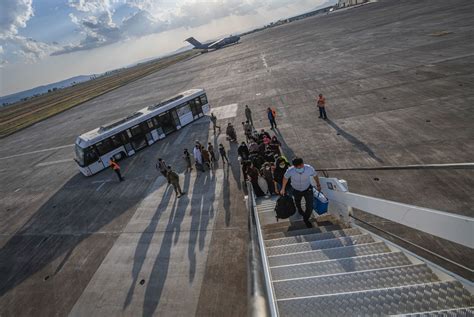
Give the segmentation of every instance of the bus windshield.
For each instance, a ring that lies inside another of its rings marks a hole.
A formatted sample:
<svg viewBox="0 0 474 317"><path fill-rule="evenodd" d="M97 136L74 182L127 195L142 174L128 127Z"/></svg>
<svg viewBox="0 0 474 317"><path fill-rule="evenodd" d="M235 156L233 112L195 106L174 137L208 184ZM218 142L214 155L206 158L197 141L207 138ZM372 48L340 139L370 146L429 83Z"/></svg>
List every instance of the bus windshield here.
<svg viewBox="0 0 474 317"><path fill-rule="evenodd" d="M76 162L82 167L83 165L84 167L84 149L80 147L77 145L75 145Z"/></svg>

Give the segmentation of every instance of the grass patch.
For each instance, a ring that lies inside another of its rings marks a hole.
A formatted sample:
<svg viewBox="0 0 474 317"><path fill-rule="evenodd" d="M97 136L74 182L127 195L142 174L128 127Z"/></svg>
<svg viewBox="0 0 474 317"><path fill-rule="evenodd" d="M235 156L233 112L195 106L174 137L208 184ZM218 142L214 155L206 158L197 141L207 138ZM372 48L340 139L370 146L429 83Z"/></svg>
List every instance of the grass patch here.
<svg viewBox="0 0 474 317"><path fill-rule="evenodd" d="M85 102L144 77L169 66L199 54L197 51L189 51L183 53L141 64L133 67L118 71L112 74L92 80L70 87L59 90L18 103L0 108L0 138L7 136L19 130L79 105Z"/></svg>

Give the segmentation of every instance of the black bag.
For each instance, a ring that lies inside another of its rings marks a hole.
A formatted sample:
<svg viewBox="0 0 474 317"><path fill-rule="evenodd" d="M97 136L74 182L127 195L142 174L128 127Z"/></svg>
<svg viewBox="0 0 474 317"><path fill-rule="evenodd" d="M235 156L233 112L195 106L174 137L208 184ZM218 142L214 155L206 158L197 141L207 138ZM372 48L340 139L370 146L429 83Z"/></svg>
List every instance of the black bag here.
<svg viewBox="0 0 474 317"><path fill-rule="evenodd" d="M287 195L283 196L280 196L277 201L274 209L276 214L277 222L278 220L279 219L284 219L288 218L294 214L295 214L296 210L296 209L293 198Z"/></svg>

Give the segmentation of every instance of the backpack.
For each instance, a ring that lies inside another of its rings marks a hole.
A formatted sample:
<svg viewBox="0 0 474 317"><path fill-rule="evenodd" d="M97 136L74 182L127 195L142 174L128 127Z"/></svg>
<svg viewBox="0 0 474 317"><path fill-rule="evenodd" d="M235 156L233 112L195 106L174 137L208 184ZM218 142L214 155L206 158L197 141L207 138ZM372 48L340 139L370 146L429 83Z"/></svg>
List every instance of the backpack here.
<svg viewBox="0 0 474 317"><path fill-rule="evenodd" d="M275 210L277 222L280 219L284 219L288 218L294 214L295 214L296 210L296 209L293 198L287 195L283 196L280 196L277 201L275 207L274 211Z"/></svg>

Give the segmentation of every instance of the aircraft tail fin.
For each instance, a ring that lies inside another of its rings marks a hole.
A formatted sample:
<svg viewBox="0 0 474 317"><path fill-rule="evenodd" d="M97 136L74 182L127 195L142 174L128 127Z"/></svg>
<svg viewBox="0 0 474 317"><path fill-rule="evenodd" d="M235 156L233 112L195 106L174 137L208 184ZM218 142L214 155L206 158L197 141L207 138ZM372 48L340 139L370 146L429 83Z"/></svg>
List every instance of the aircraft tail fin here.
<svg viewBox="0 0 474 317"><path fill-rule="evenodd" d="M195 48L202 49L206 48L206 46L201 43L193 37L190 37L185 40L186 41L193 45Z"/></svg>

